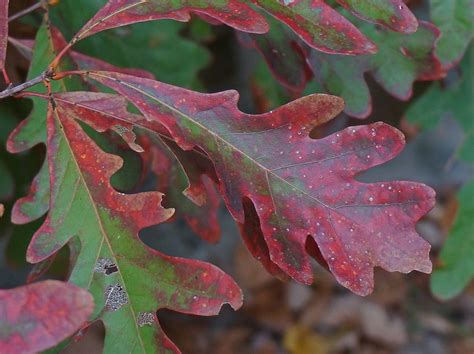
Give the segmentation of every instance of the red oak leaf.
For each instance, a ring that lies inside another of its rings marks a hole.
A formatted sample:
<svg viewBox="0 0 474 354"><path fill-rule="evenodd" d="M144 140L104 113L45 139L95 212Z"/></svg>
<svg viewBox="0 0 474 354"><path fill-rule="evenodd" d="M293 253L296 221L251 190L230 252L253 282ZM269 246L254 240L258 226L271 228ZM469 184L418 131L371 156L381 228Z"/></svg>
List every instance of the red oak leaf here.
<svg viewBox="0 0 474 354"><path fill-rule="evenodd" d="M178 2L151 0L109 0L105 6L90 20L84 26L74 38L81 39L107 29L134 23L162 19L171 19L179 21L189 21L191 13L201 14L237 29L248 32L257 33L264 33L269 29L263 17L256 12L245 2L232 0L221 2L187 0Z"/></svg>
<svg viewBox="0 0 474 354"><path fill-rule="evenodd" d="M9 290L0 290L0 353L30 353L39 352L54 346L73 334L81 328L91 314L94 308L93 298L87 291L70 284L52 280L48 280L32 284Z"/></svg>
<svg viewBox="0 0 474 354"><path fill-rule="evenodd" d="M283 2L272 0L251 0L247 1L227 0L222 2L193 0L189 0L178 2L151 0L110 0L91 20L90 19L72 40L72 44L95 33L108 29L134 23L160 19L172 19L180 21L188 21L192 12L206 19L210 18L212 23L220 22L247 33L264 33L268 31L269 27L263 15L252 7L253 3L266 11L289 27L311 46L319 50L330 53L358 54L375 52L376 48L374 44L363 35L357 28L330 6L323 1L302 0L298 1Z"/></svg>
<svg viewBox="0 0 474 354"><path fill-rule="evenodd" d="M244 114L237 109L238 94L233 90L215 94L201 94L155 81L116 73L90 71L85 74L120 93L134 104L150 122L163 124L181 148L190 149L197 147L205 152L213 162L219 179L220 191L229 210L239 224L245 224L245 211L242 203L247 197L254 204L271 261L294 279L308 284L313 281L310 258L305 249L307 238L313 237L331 271L342 284L356 293L366 295L373 290L373 268L378 265L389 271L408 272L414 270L430 273L429 244L418 236L414 228L415 222L434 206L434 190L424 185L411 182L384 182L368 184L356 181L353 177L360 172L391 159L399 153L404 145L403 135L396 129L382 123L348 128L331 136L318 140L310 139L309 132L312 128L329 120L343 109L343 101L335 96L319 95L307 96L266 114L258 115ZM259 252L265 253L260 243Z"/></svg>

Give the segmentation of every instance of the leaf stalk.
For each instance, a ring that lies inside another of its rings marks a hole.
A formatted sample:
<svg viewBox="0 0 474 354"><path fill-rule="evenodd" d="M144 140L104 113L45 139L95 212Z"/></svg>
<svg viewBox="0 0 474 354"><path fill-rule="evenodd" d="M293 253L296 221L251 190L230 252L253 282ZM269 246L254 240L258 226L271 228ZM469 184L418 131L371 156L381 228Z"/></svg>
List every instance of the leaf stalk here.
<svg viewBox="0 0 474 354"><path fill-rule="evenodd" d="M0 99L1 99L13 96L27 89L40 83L51 79L52 75L50 71L48 70L42 73L38 76L34 78L16 86L11 85L4 90L5 91L0 92Z"/></svg>

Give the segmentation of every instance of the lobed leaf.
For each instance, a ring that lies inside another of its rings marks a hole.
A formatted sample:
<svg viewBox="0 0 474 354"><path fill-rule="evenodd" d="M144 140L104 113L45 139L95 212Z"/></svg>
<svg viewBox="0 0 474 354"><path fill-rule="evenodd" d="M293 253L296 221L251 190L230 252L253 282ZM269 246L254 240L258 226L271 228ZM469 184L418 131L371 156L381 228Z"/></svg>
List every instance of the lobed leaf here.
<svg viewBox="0 0 474 354"><path fill-rule="evenodd" d="M18 153L29 149L39 144L46 144L46 125L47 105L43 98L32 97L33 109L27 118L20 123L10 135L7 142L7 150L11 153ZM12 222L18 224L25 224L37 219L47 212L49 201L49 177L47 159L33 181L28 195L17 200L12 211ZM34 47L30 48L32 43L22 41L21 43L26 50L34 50L28 75L30 79L40 74L67 44L62 35L56 28L49 25L43 24L38 31ZM77 52L71 51L59 65L59 70L68 70L82 68L86 69L91 68L105 70L121 71L130 74L147 77L154 77L143 70L131 69L121 69L102 61L89 57ZM58 92L65 92L70 90L89 89L88 84L77 79L64 78L66 79L52 81L51 90ZM98 138L104 146L115 151L121 150L117 147L103 139ZM45 94L47 89L41 85L30 89L36 93Z"/></svg>
<svg viewBox="0 0 474 354"><path fill-rule="evenodd" d="M48 280L32 284L9 290L0 290L0 352L5 353L30 353L39 352L54 346L80 329L93 311L94 305L92 296L85 290L72 285L53 280Z"/></svg>
<svg viewBox="0 0 474 354"><path fill-rule="evenodd" d="M219 2L203 0L189 0L177 2L150 0L109 0L107 4L91 19L84 26L74 38L72 43L104 30L133 23L161 19L172 19L180 21L188 21L192 12L214 22L223 23L243 32L254 33L264 33L268 31L268 24L263 16L250 5L254 4L263 9L295 31L301 38L311 46L322 51L332 53L357 54L374 52L376 49L372 42L362 35L359 30L334 9L322 1L303 0L299 1L283 2L272 0L251 0L247 1L227 0Z"/></svg>
<svg viewBox="0 0 474 354"><path fill-rule="evenodd" d="M382 123L359 127L352 127L320 140L312 140L308 134L313 127L326 122L342 110L343 101L335 96L315 95L302 98L264 115L247 115L236 109L237 93L230 91L214 94L201 94L147 79L117 73L89 71L86 75L113 89L133 103L151 123L163 124L180 147L187 150L197 147L206 153L214 164L219 181L219 189L229 210L236 221L247 230L256 229L245 227L246 212L243 203L248 198L255 207L264 240L271 260L276 266L298 281L309 284L313 281L310 258L306 250L307 237L313 238L330 269L340 283L358 294L365 295L371 292L373 285L373 266L380 266L390 271L408 272L412 270L430 272L429 245L417 235L413 225L434 205L434 192L425 185L409 182L386 182L367 184L356 181L353 177L360 172L394 157L403 148L404 140L400 132ZM252 248L256 252L265 252L262 242Z"/></svg>
<svg viewBox="0 0 474 354"><path fill-rule="evenodd" d="M47 119L48 137L48 156L51 192L50 210L44 223L34 235L27 252L27 261L36 263L48 258L75 237L79 240L78 255L68 281L90 291L95 298L96 308L90 320L100 319L104 322L106 333L104 352L158 351L179 353L178 349L164 334L158 323L155 311L164 308L185 313L207 316L217 314L223 304L228 303L235 309L241 306L242 298L241 291L232 279L216 267L203 262L167 256L149 248L138 239L138 232L142 229L166 221L175 211L161 207L162 193L148 192L129 195L118 192L112 188L109 179L123 164L119 157L103 152L81 128L76 120L79 116L75 110L55 99L53 94Z"/></svg>
<svg viewBox="0 0 474 354"><path fill-rule="evenodd" d="M362 34L357 28L330 6L323 1L302 0L296 1L283 1L283 5L280 1L270 0L251 0L257 5L293 30L302 40L312 47L326 53L357 54L372 53L376 51L375 45Z"/></svg>
<svg viewBox="0 0 474 354"><path fill-rule="evenodd" d="M92 18L83 27L76 36L79 40L104 30L139 22L162 19L171 19L179 21L189 21L191 13L203 15L228 25L239 30L257 33L262 33L267 32L268 28L263 17L254 11L249 5L242 1L228 0L218 2L193 0L174 1L140 0L109 0L105 6Z"/></svg>
<svg viewBox="0 0 474 354"><path fill-rule="evenodd" d="M39 144L46 144L46 124L47 104L42 98L32 97L33 108L29 116L20 123L10 135L7 142L7 150L11 153L19 153L27 150ZM28 195L17 200L12 211L12 222L18 224L25 224L37 219L46 213L48 209L49 197L49 180L47 163L46 160L43 166L33 181ZM43 23L37 33L30 67L27 78L31 79L39 75L49 64L63 47L64 43L56 42L46 23ZM72 80L67 78L65 79L51 82L51 88L55 91L64 91L78 89L81 87L77 79ZM47 89L43 86L36 86L29 90L32 92L45 94ZM70 69L70 64L67 60L60 64L59 70L65 70Z"/></svg>

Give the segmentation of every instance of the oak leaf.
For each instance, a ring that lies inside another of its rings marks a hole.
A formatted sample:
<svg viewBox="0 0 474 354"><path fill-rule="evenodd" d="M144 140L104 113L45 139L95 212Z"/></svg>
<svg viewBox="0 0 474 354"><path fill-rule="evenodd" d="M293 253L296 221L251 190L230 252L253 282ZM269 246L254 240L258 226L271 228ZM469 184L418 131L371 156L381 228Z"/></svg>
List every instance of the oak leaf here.
<svg viewBox="0 0 474 354"><path fill-rule="evenodd" d="M303 39L307 44L321 51L329 53L355 54L372 53L376 50L375 45L366 37L350 22L334 8L322 1L301 0L295 1L255 0L244 1L228 0L221 2L217 2L201 0L189 0L177 2L150 0L109 0L105 6L90 20L83 27L73 39L73 43L104 30L133 23L161 19L172 19L180 21L188 21L191 14L196 14L215 23L223 23L243 32L254 33L265 33L270 28L264 16L251 5L255 5L264 10L280 21L284 23ZM412 33L416 31L418 24L415 17L401 0L366 0L362 2L339 0L340 4L360 17L404 33Z"/></svg>
<svg viewBox="0 0 474 354"><path fill-rule="evenodd" d="M255 207L265 244L259 243L257 248L263 253L267 247L270 260L280 269L298 281L309 284L313 281L311 262L305 246L309 236L314 240L332 272L341 283L356 293L366 295L373 289L373 268L378 265L390 271L408 272L412 270L430 272L429 244L418 236L414 228L415 224L434 204L434 192L427 186L411 182L383 182L370 184L360 183L353 178L356 174L396 156L404 146L403 135L395 129L382 123L358 127L352 127L320 140L311 139L308 134L312 128L329 120L343 109L342 99L333 96L317 95L304 97L263 115L250 115L240 112L236 107L238 96L234 90L215 94L202 94L147 79L117 73L88 71L85 75L113 89L133 103L151 124L164 125L180 147L186 150L198 148L206 153L213 162L219 181L219 189L230 212L236 221L245 228L245 210L243 202L248 198Z"/></svg>
<svg viewBox="0 0 474 354"><path fill-rule="evenodd" d="M70 284L52 280L45 281L7 290L0 290L0 338L0 353L28 353L39 352L54 346L73 334L80 329L94 309L93 297L85 290Z"/></svg>
<svg viewBox="0 0 474 354"><path fill-rule="evenodd" d="M235 309L241 306L242 296L240 289L230 277L214 266L204 262L167 256L148 247L138 239L138 232L142 229L166 221L175 210L161 208L162 194L157 192L130 194L119 193L110 185L110 177L122 166L122 159L117 156L103 152L84 131L77 121L76 111L56 100L52 95L47 120L47 150L51 192L49 211L45 221L33 237L27 251L27 260L32 263L41 262L54 254L67 243L74 243L75 261L68 281L90 291L94 297L96 306L90 320L103 320L106 330L104 352L132 351L137 348L145 352L165 349L176 353L180 352L162 331L156 316L156 311L165 308L185 313L208 316L218 313L223 304L228 303Z"/></svg>

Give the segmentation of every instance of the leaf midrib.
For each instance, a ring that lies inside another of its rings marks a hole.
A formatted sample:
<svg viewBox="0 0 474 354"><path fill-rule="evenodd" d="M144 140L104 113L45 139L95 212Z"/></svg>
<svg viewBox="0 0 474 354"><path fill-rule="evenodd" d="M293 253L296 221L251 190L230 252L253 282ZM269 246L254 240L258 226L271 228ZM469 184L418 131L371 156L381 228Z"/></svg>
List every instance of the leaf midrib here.
<svg viewBox="0 0 474 354"><path fill-rule="evenodd" d="M62 137L66 143L77 170L77 172L89 198L100 229L100 233L103 235L101 244L98 248L98 252L95 260L95 264L101 252L104 240L107 244L110 252L113 256L116 263L118 262L116 256L110 243L101 218L95 202L90 191L83 175L82 171L77 162L74 152L66 135L64 129L60 129ZM129 299L130 305L129 307L132 314L133 320L137 333L138 338L144 353L146 352L145 348L138 326L136 322L136 315L132 305L132 301L128 291L126 283L122 274L119 267L117 274L118 273L122 282L122 285ZM62 125L61 120L58 115L56 109L53 109L53 113L58 124ZM92 281L93 276L93 272L92 270L90 280L88 286L89 288Z"/></svg>

